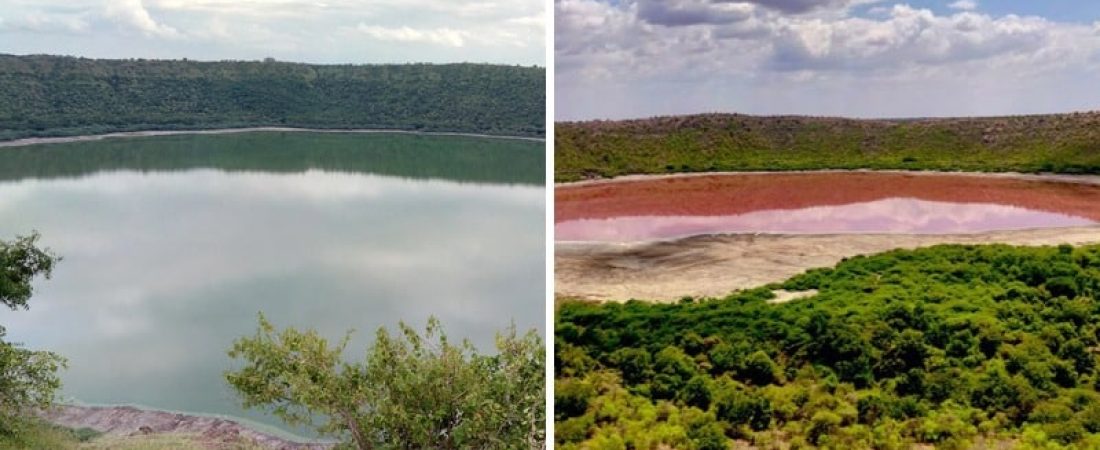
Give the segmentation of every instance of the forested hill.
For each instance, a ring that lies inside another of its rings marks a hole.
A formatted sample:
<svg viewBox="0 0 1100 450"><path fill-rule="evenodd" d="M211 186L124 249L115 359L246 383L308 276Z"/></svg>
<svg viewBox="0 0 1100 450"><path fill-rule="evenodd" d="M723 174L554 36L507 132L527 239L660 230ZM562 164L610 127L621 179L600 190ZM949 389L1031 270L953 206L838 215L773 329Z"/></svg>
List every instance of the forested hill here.
<svg viewBox="0 0 1100 450"><path fill-rule="evenodd" d="M0 54L0 140L34 137L80 135L124 131L283 126L313 128L382 128L534 136L544 135L545 68L478 64L316 65L271 61L105 60L40 55L20 56Z"/></svg>
<svg viewBox="0 0 1100 450"><path fill-rule="evenodd" d="M1100 173L1100 112L1005 117L872 120L821 117L712 114L615 121L561 122L555 125L556 179L563 181L651 173L768 170L869 169L995 171Z"/></svg>

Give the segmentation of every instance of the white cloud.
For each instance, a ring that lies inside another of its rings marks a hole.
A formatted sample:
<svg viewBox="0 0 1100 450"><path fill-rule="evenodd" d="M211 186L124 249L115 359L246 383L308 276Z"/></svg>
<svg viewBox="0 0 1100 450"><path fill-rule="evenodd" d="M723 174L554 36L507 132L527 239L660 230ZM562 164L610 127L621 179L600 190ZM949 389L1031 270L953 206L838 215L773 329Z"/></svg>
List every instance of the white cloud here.
<svg viewBox="0 0 1100 450"><path fill-rule="evenodd" d="M427 43L455 47L462 47L467 39L467 32L446 28L423 30L414 29L406 26L393 28L360 23L355 29L373 39L385 41L408 42Z"/></svg>
<svg viewBox="0 0 1100 450"><path fill-rule="evenodd" d="M1034 56L1045 46L1052 44L1054 34L1058 32L1056 25L1040 18L1011 16L998 18L966 12L948 16L937 16L930 11L900 5L894 7L889 17L883 20L852 18L834 21L787 21L772 41L775 49L770 62L771 67L781 70L869 70L874 71L907 70L913 66L932 67L1001 57Z"/></svg>
<svg viewBox="0 0 1100 450"><path fill-rule="evenodd" d="M992 15L974 10L943 13L905 5L873 6L874 13L858 14L853 2L821 2L803 12L787 13L763 2L737 3L743 8L738 16L697 0L666 2L659 11L645 5L650 0L556 0L555 9L557 108L560 119L607 117L633 117L662 114L720 111L771 113L824 113L848 115L954 115L975 111L1000 113L1074 109L1098 97L1084 80L1100 59L1100 25L1059 22L1035 16ZM1028 92L1028 98L975 97L980 92L1012 93ZM889 102L874 99L868 85L899 99ZM921 84L951 87L937 91L921 91ZM1050 86L1060 84L1065 88L1049 92ZM1067 76L1077 95L1066 88ZM802 97L787 97L797 91Z"/></svg>
<svg viewBox="0 0 1100 450"><path fill-rule="evenodd" d="M146 0L150 6L166 11L200 14L217 17L234 16L256 18L271 18L280 17L285 18L300 17L316 14L324 10L327 4L321 2L288 0L238 0L234 1L216 0Z"/></svg>
<svg viewBox="0 0 1100 450"><path fill-rule="evenodd" d="M179 38L182 34L174 28L157 22L153 18L140 0L109 0L105 8L105 16L119 23L135 29L147 35L165 38Z"/></svg>
<svg viewBox="0 0 1100 450"><path fill-rule="evenodd" d="M44 53L116 58L187 58L204 60L276 58L287 61L323 63L477 62L544 65L545 57L545 28L548 18L544 0L209 0L6 0L0 11L1 53ZM65 39L57 34L80 32L84 39ZM41 19L36 22L22 20L24 16Z"/></svg>
<svg viewBox="0 0 1100 450"><path fill-rule="evenodd" d="M760 71L908 71L914 66L931 67L994 59L1024 59L1030 62L1053 62L1051 56L1081 56L1066 46L1066 36L1083 34L1084 27L1052 22L1041 18L1010 15L997 17L972 12L938 15L929 10L897 5L875 18L851 17L832 19L810 16L787 15L745 8L736 18L722 14L708 18L683 14L689 3L677 3L679 9L658 19L662 27L655 28L651 17L644 16L642 1L617 7L597 0L561 0L556 3L556 52L568 77L573 70L597 74L596 65L633 78L679 70L681 60L703 52L705 65L692 67L693 72L705 71L724 72L732 65ZM1078 43L1085 47L1098 44L1093 40ZM634 70L640 67L652 67L660 70Z"/></svg>
<svg viewBox="0 0 1100 450"><path fill-rule="evenodd" d="M977 1L971 0L959 0L947 5L953 9L967 11L971 11L977 9L978 5Z"/></svg>
<svg viewBox="0 0 1100 450"><path fill-rule="evenodd" d="M89 23L83 15L62 14L54 15L33 12L12 20L5 20L0 17L0 31L13 31L47 33L81 33L89 30Z"/></svg>
<svg viewBox="0 0 1100 450"><path fill-rule="evenodd" d="M510 18L505 21L510 24L511 24L540 29L544 29L547 19L545 12L541 12L534 15Z"/></svg>

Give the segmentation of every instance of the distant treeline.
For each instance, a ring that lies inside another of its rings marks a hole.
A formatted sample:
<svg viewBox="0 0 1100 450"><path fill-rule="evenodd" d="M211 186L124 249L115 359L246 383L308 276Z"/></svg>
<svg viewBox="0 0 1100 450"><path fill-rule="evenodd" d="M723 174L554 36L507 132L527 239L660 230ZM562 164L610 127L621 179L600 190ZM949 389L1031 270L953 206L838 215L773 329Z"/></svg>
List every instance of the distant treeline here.
<svg viewBox="0 0 1100 450"><path fill-rule="evenodd" d="M65 136L141 130L163 130L282 126L317 128L371 128L538 136L545 135L545 68L479 64L317 65L269 61L105 60L41 55L19 56L0 54L0 141L29 137Z"/></svg>
<svg viewBox="0 0 1100 450"><path fill-rule="evenodd" d="M1100 112L1007 117L943 119L871 120L787 116L767 117L721 114L700 115L617 121L564 122L555 124L556 180L562 181L657 173L761 170L872 169L1100 173Z"/></svg>

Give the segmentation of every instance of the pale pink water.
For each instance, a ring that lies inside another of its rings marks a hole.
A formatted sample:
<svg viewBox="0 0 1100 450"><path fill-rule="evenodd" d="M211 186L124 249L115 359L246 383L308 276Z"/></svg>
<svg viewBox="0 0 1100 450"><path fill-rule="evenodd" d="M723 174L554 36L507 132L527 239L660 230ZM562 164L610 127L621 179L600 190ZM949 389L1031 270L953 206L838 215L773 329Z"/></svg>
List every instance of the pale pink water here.
<svg viewBox="0 0 1100 450"><path fill-rule="evenodd" d="M560 222L556 226L556 240L571 241L632 241L727 233L822 234L858 233L949 234L1037 228L1082 226L1097 223L1089 219L1058 213L1037 211L1011 206L992 204L962 204L902 198L835 206L825 206L788 210L767 210L735 215L711 216L628 216L600 219L583 219Z"/></svg>

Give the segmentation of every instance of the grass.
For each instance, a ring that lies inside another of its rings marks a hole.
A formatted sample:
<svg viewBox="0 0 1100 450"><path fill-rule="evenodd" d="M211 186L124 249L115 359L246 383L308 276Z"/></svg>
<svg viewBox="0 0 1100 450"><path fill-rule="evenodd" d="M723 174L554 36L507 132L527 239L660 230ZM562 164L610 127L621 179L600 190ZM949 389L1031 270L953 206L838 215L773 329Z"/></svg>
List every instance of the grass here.
<svg viewBox="0 0 1100 450"><path fill-rule="evenodd" d="M99 438L100 434L90 429L83 429L75 430L57 426L35 419L19 420L16 435L0 434L0 450L26 450L49 449L77 449L83 443Z"/></svg>
<svg viewBox="0 0 1100 450"><path fill-rule="evenodd" d="M764 117L716 114L620 121L562 122L555 125L555 181L563 182L625 175L725 171L774 171L839 169L939 170L943 171L1100 173L1100 113L1078 113L1070 114L987 118L898 120L862 120L812 117Z"/></svg>
<svg viewBox="0 0 1100 450"><path fill-rule="evenodd" d="M0 450L263 450L263 447L248 442L206 443L196 436L181 434L159 434L128 436L107 436L87 428L75 430L57 426L37 420L28 421L17 436L0 436Z"/></svg>

